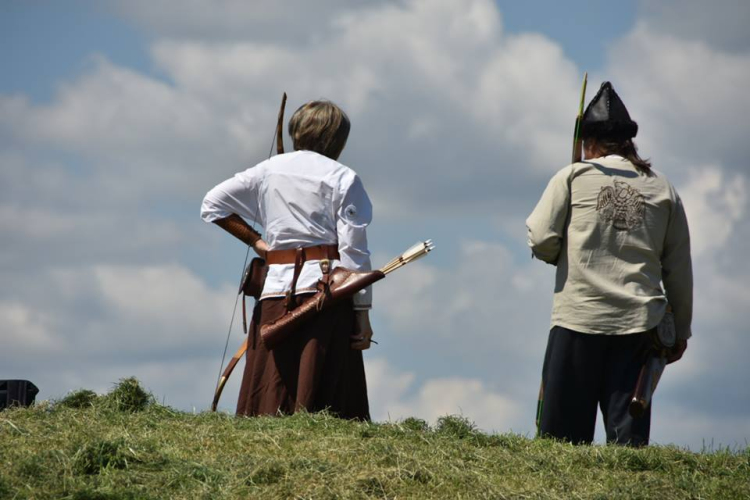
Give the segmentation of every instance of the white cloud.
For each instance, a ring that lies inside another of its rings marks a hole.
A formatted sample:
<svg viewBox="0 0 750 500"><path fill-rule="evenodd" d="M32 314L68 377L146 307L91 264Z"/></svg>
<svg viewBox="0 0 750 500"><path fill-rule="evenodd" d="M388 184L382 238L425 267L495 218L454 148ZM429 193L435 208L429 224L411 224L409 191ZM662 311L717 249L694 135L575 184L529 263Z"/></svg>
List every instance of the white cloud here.
<svg viewBox="0 0 750 500"><path fill-rule="evenodd" d="M47 270L38 277L45 290L38 285L15 291L9 299L0 300L4 349L0 357L0 369L5 377L31 379L41 390L39 399L57 398L74 389L85 388L104 393L121 378L134 375L159 398L176 407L206 409L210 403L235 296L233 285L212 290L191 272L177 265L153 266L99 266ZM236 371L222 401L222 409L233 409L242 370ZM240 342L241 318L237 315L229 348L231 354Z"/></svg>
<svg viewBox="0 0 750 500"><path fill-rule="evenodd" d="M748 198L746 178L740 174L727 175L722 169L715 167L703 167L691 171L686 183L680 187L679 191L685 207L691 233L691 248L694 256L699 257L708 252L719 250L725 245L734 228L744 217Z"/></svg>
<svg viewBox="0 0 750 500"><path fill-rule="evenodd" d="M51 319L44 311L34 310L22 302L14 301L0 301L0 316L3 322L2 331L3 329L2 339L5 346L5 350L11 357L32 356L37 356L41 353L54 353L63 346L63 342L55 336L50 327Z"/></svg>
<svg viewBox="0 0 750 500"><path fill-rule="evenodd" d="M387 2L378 0L317 0L313 2L302 0L214 0L208 5L204 0L183 0L177 10L170 0L119 0L115 6L116 10L159 35L184 38L227 39L272 39L276 41L285 39L290 43L298 43L312 39L329 29L333 20L349 11L370 5L379 6Z"/></svg>
<svg viewBox="0 0 750 500"><path fill-rule="evenodd" d="M477 76L479 80L478 91L474 97L472 105L478 121L485 124L493 135L503 137L507 142L503 149L518 147L526 153L525 162L543 171L552 172L564 165L571 139L571 132L576 111L575 104L581 77L575 65L566 58L558 44L540 35L510 36L493 54Z"/></svg>
<svg viewBox="0 0 750 500"><path fill-rule="evenodd" d="M124 361L110 360L106 363L98 363L93 359L84 364L73 366L56 366L51 370L36 370L31 380L41 389L36 401L46 399L60 399L71 391L83 388L102 394L109 392L121 379L132 376L136 377L146 390L153 393L159 402L186 411L205 411L209 406L213 397L218 361L207 357L180 360L132 361ZM220 410L233 412L236 399L232 399L238 390L233 383L232 387L227 386L220 401ZM238 382L242 373L235 373L229 383Z"/></svg>
<svg viewBox="0 0 750 500"><path fill-rule="evenodd" d="M743 0L717 0L709 3L699 0L665 0L658 2L640 0L639 5L640 15L650 30L669 34L685 39L701 39L716 47L730 52L750 49L750 39L747 35L747 27L750 20L750 6Z"/></svg>
<svg viewBox="0 0 750 500"><path fill-rule="evenodd" d="M486 431L508 431L514 428L514 424L518 424L518 418L521 413L517 400L506 397L491 390L481 380L475 379L451 378L428 380L422 387L414 400L406 400L387 407L390 415L407 416L411 415L420 417L433 423L439 416L459 414L474 422L478 427Z"/></svg>
<svg viewBox="0 0 750 500"><path fill-rule="evenodd" d="M155 62L169 80L169 84L118 66L100 57L84 75L62 86L51 105L35 105L17 97L0 98L0 128L20 143L75 152L93 160L101 183L144 199L168 195L196 198L213 183L239 169L246 159L265 158L281 89L289 91L291 110L306 99L328 96L341 103L353 118L354 130L346 156L366 178L373 196L390 199L402 213L423 206L444 210L497 204L498 194L513 198L518 193L501 178L519 162L546 172L561 166L567 156L570 123L580 75L555 42L538 35L504 35L498 8L489 0L473 0L467 3L412 1L371 5L351 16L343 11L317 41L300 46L258 41L251 36L239 41L156 39L152 51ZM230 14L243 6L230 1L224 14L208 13L206 23L214 16L236 21ZM163 9L165 4L156 2L151 8L139 3L132 9ZM198 19L191 11L197 4L188 4L181 15ZM451 155L444 155L444 144L451 144ZM473 179L481 177L489 181L477 186ZM254 5L245 12L257 16Z"/></svg>
<svg viewBox="0 0 750 500"><path fill-rule="evenodd" d="M477 240L457 241L460 250L455 262L442 269L431 266L428 259L398 271L383 282L377 293L378 306L376 313L382 311L391 328L401 335L436 336L448 342L501 342L528 354L534 352L539 342L530 342L522 332L538 331L537 340L542 338L549 327L548 319L538 312L543 311L545 316L550 309L553 283L552 268L538 261L518 262L504 244ZM460 330L460 339L455 338Z"/></svg>
<svg viewBox="0 0 750 500"><path fill-rule="evenodd" d="M462 415L486 431L500 430L505 431L518 425L521 412L516 400L494 391L479 379L452 377L430 379L423 382L416 391L411 391L415 374L400 372L382 359L374 359L367 362L367 374L374 420L399 420L409 417L422 418L433 425L439 417L450 415Z"/></svg>
<svg viewBox="0 0 750 500"><path fill-rule="evenodd" d="M220 343L229 320L235 294L232 287L226 286L218 290L209 288L191 272L178 265L150 266L99 266L50 269L35 276L44 287L43 295L38 285L13 291L0 310L6 319L3 335L26 353L36 345L49 341L49 349L34 356L40 363L68 361L72 363L93 354L131 360L147 354L185 353L194 350L202 356L203 349ZM21 364L21 359L5 359L7 363Z"/></svg>
<svg viewBox="0 0 750 500"><path fill-rule="evenodd" d="M210 332L220 320L228 317L229 298L234 296L227 286L221 292L208 289L203 281L186 269L176 265L142 267L128 266L97 266L94 270L95 279L99 284L103 300L108 308L114 313L116 321L131 321L136 318L138 323L160 332L171 342L176 341L190 332Z"/></svg>
<svg viewBox="0 0 750 500"><path fill-rule="evenodd" d="M365 363L368 391L373 418L378 419L382 419L386 417L387 413L384 408L403 398L414 383L415 377L414 373L401 371L391 365L383 358L372 358L366 356Z"/></svg>
<svg viewBox="0 0 750 500"><path fill-rule="evenodd" d="M75 153L81 164L67 167L79 176L79 189L88 187L88 193L98 197L105 191L105 196L128 197L137 200L155 197L197 195L197 178L205 185L228 175L231 169L238 170L249 150L256 150L267 142L248 133L246 116L222 116L211 103L202 101L185 91L119 66L99 57L88 71L77 79L62 86L51 104L35 105L22 98L0 96L0 133L11 140L14 149ZM224 165L224 173L212 173L212 166Z"/></svg>
<svg viewBox="0 0 750 500"><path fill-rule="evenodd" d="M746 170L749 149L745 139L745 122L750 110L750 101L743 96L744 89L750 86L750 52L734 54L715 50L699 38L695 39L676 38L648 28L645 24L638 24L632 32L614 46L610 55L611 63L604 74L611 79L640 127L638 142L646 155L654 158L656 168L679 174L687 165L721 163L723 167L735 170Z"/></svg>

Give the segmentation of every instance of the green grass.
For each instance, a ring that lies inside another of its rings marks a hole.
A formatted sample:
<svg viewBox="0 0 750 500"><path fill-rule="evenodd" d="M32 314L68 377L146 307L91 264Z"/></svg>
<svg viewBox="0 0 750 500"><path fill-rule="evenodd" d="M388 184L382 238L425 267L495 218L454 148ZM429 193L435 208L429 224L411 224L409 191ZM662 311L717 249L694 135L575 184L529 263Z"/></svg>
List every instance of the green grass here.
<svg viewBox="0 0 750 500"><path fill-rule="evenodd" d="M124 499L333 498L692 498L750 498L750 449L695 453L671 447L656 446L639 449L611 446L578 446L510 434L490 435L478 432L471 423L460 417L444 417L433 427L418 419L379 424L344 421L325 414L301 414L280 418L237 418L224 414L188 414L159 405L132 379L123 380L110 394L100 397L90 391L79 391L58 402L0 412L0 498Z"/></svg>

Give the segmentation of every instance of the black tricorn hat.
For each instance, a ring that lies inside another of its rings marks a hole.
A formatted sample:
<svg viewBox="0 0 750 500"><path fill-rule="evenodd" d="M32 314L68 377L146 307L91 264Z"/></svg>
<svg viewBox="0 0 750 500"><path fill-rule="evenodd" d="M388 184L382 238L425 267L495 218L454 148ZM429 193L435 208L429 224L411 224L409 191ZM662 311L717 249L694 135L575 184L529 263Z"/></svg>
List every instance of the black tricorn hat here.
<svg viewBox="0 0 750 500"><path fill-rule="evenodd" d="M624 104L608 80L602 84L598 92L586 108L581 123L581 137L608 137L629 138L636 137L638 130L638 124L632 120Z"/></svg>

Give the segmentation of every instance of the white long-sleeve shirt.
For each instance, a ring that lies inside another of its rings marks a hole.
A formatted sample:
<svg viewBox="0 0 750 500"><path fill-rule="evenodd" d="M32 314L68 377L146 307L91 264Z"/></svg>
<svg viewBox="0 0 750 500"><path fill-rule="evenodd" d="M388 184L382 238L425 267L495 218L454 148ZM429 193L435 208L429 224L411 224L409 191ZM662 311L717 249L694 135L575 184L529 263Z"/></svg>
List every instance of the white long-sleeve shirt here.
<svg viewBox="0 0 750 500"><path fill-rule="evenodd" d="M204 198L201 210L201 219L210 223L235 213L251 224L258 223L265 229L264 239L272 251L322 245L338 245L340 260L331 261L331 269L340 266L362 271L371 270L370 254L367 244L366 229L372 219L372 205L360 179L353 170L320 154L309 151L297 151L273 157L228 179L210 190ZM290 289L294 270L294 264L270 264L261 299L282 296ZM298 279L296 290L298 294L313 292L322 272L317 259L305 262ZM354 308L360 310L372 308L372 292L369 286L354 296Z"/></svg>
<svg viewBox="0 0 750 500"><path fill-rule="evenodd" d="M643 173L621 156L612 155L569 165L558 172L550 181L535 209L527 220L528 243L536 257L557 267L552 316L552 324L584 333L605 334L625 334L646 331L656 326L664 315L668 300L674 312L677 337L685 339L691 336L693 281L688 226L682 202L670 182L660 172Z"/></svg>

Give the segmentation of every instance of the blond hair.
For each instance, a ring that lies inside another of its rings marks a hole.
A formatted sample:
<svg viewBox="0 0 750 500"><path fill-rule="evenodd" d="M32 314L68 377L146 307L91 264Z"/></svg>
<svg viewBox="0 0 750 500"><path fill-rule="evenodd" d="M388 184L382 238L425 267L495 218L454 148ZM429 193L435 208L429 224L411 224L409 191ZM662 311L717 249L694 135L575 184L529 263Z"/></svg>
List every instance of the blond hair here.
<svg viewBox="0 0 750 500"><path fill-rule="evenodd" d="M351 126L348 116L335 104L327 100L315 100L302 105L295 112L289 122L289 134L292 139L294 149L314 151L335 160L339 157L346 144Z"/></svg>

